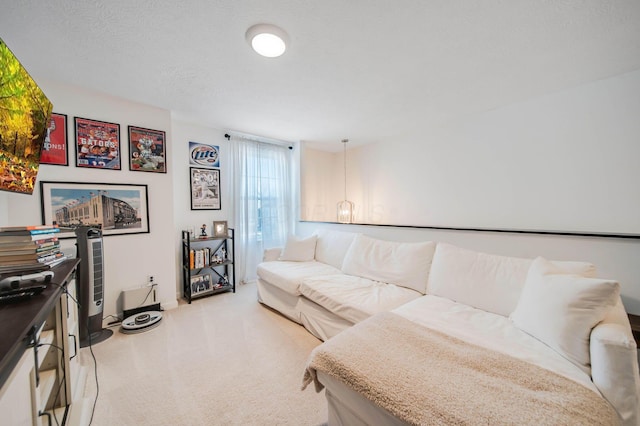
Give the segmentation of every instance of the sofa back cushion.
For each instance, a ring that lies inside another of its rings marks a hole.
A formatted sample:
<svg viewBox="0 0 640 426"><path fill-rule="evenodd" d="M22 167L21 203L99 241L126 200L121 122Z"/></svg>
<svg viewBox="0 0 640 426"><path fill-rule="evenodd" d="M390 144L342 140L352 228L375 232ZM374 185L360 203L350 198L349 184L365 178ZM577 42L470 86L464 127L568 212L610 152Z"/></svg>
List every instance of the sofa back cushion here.
<svg viewBox="0 0 640 426"><path fill-rule="evenodd" d="M403 243L379 240L360 234L354 240L345 257L342 270L346 274L362 277L377 281L393 284L418 291L425 295L432 260L436 242Z"/></svg>
<svg viewBox="0 0 640 426"><path fill-rule="evenodd" d="M315 251L315 260L319 262L325 263L341 270L346 253L357 235L357 233L339 231L323 230L316 231L317 241Z"/></svg>
<svg viewBox="0 0 640 426"><path fill-rule="evenodd" d="M516 306L523 288L532 259L510 257L484 253L461 248L445 243L439 243L435 252L429 278L427 293L448 298L457 302L462 303L490 312L505 316L509 316ZM552 263L565 272L584 276L595 277L595 268L592 264L584 262L574 262L556 261Z"/></svg>

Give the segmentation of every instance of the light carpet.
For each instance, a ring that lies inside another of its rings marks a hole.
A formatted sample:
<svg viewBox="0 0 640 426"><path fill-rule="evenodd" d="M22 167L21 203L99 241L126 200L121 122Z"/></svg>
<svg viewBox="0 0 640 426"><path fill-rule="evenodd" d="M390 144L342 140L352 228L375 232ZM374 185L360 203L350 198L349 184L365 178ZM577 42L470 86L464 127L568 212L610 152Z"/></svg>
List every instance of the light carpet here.
<svg viewBox="0 0 640 426"><path fill-rule="evenodd" d="M327 421L327 411L324 393L300 390L305 365L310 352L321 343L303 328L257 303L255 283L238 286L236 293L225 293L196 300L191 304L181 303L177 309L165 311L160 326L140 334L123 334L115 328L113 337L92 347L98 364L99 396L91 425L318 425ZM92 357L88 348L82 348L81 359L90 372L84 396L94 398L96 391Z"/></svg>

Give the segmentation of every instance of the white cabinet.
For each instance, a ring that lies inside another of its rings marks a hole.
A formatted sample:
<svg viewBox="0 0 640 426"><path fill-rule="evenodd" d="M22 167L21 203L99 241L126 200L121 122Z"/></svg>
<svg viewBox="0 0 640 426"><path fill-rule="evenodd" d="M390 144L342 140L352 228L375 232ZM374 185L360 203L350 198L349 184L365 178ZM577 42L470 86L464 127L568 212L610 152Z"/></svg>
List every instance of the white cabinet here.
<svg viewBox="0 0 640 426"><path fill-rule="evenodd" d="M13 370L6 383L0 390L0 412L3 424L21 426L33 426L32 396L31 375L33 371L34 360L33 355L30 351L25 351L17 365Z"/></svg>
<svg viewBox="0 0 640 426"><path fill-rule="evenodd" d="M24 309L33 309L39 316L30 325L29 331L23 341L28 343L26 350L19 341L15 347L22 351L22 355L0 390L0 423L14 425L87 425L93 401L84 399L83 394L87 376L86 369L80 362L78 354L79 347L77 313L77 307L75 303L75 268L67 268L65 278L61 282L49 284L57 287L48 294L49 299L40 306L32 306L38 301L24 305ZM11 309L21 309L18 304Z"/></svg>

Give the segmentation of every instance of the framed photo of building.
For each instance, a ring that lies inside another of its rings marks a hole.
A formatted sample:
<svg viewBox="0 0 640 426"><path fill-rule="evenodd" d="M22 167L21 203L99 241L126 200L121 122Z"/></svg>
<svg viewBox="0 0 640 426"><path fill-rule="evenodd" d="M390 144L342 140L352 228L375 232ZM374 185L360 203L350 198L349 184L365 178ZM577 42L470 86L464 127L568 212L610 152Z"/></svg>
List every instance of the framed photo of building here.
<svg viewBox="0 0 640 426"><path fill-rule="evenodd" d="M220 169L209 169L190 167L190 174L191 210L221 210L220 189Z"/></svg>
<svg viewBox="0 0 640 426"><path fill-rule="evenodd" d="M166 173L166 154L165 150L166 142L166 136L164 131L155 130L132 126L128 126L129 140L129 169L133 171L141 171L161 173Z"/></svg>
<svg viewBox="0 0 640 426"><path fill-rule="evenodd" d="M212 288L211 275L209 274L201 274L199 275L192 275L190 279L191 295L194 296L205 294L210 292L214 289Z"/></svg>
<svg viewBox="0 0 640 426"><path fill-rule="evenodd" d="M78 167L113 170L121 170L120 153L120 125L116 123L112 123L77 117L74 117L75 125L76 165Z"/></svg>
<svg viewBox="0 0 640 426"><path fill-rule="evenodd" d="M149 233L149 221L147 185L115 184L76 182L57 182L41 181L41 201L42 223L48 225L56 224L61 228L59 238L70 238L75 237L75 228L81 225L92 225L101 227L103 236L128 234Z"/></svg>
<svg viewBox="0 0 640 426"><path fill-rule="evenodd" d="M64 114L52 113L45 137L41 152L40 161L41 164L68 166L68 148L67 125L67 115Z"/></svg>

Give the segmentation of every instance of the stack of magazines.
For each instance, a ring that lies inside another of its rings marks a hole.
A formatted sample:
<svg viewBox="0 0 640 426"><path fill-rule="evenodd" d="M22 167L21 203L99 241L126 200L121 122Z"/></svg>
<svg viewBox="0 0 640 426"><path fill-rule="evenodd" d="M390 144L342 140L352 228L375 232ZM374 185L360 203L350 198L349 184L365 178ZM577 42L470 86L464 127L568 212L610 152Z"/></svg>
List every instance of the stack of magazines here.
<svg viewBox="0 0 640 426"><path fill-rule="evenodd" d="M49 269L65 260L66 256L61 251L58 239L59 227L50 225L32 226L0 227L0 274L19 272L36 271Z"/></svg>

